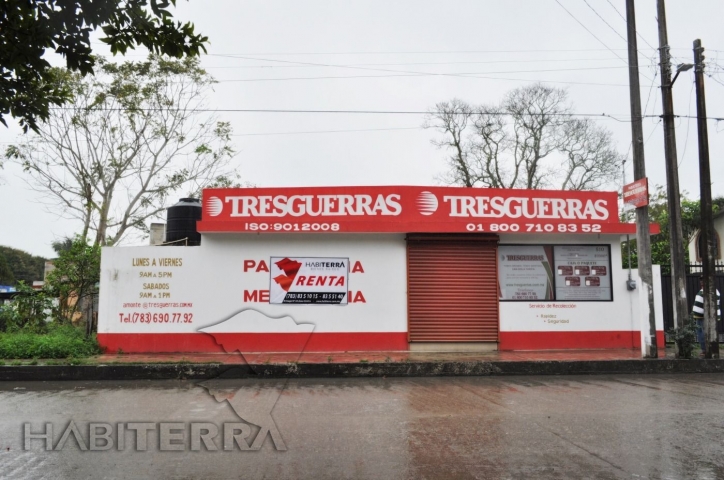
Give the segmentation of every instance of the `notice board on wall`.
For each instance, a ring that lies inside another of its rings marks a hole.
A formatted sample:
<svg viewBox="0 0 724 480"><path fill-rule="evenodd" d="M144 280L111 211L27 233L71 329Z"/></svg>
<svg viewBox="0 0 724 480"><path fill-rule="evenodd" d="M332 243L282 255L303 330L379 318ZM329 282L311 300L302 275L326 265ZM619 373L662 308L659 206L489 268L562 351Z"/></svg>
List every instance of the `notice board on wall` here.
<svg viewBox="0 0 724 480"><path fill-rule="evenodd" d="M501 245L498 249L499 257L499 278L500 298L504 300L553 300L553 293L554 283L552 268L552 246L546 246L529 245L511 246Z"/></svg>
<svg viewBox="0 0 724 480"><path fill-rule="evenodd" d="M554 247L555 281L556 289L555 296L557 300L590 300L607 301L612 300L610 257L610 248L606 245L560 245Z"/></svg>
<svg viewBox="0 0 724 480"><path fill-rule="evenodd" d="M543 300L578 301L612 301L610 245L500 245L498 261L499 299L505 301L539 301Z"/></svg>

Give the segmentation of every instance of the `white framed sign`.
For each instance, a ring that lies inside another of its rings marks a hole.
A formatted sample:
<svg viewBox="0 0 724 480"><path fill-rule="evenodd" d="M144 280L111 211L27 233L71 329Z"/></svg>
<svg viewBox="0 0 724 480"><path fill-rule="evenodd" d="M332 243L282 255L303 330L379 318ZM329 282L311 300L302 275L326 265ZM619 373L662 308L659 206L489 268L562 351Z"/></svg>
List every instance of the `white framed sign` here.
<svg viewBox="0 0 724 480"><path fill-rule="evenodd" d="M612 300L610 247L606 245L556 245L554 249L554 258L556 274L555 282L556 286L556 300L608 301Z"/></svg>
<svg viewBox="0 0 724 480"><path fill-rule="evenodd" d="M554 283L552 271L552 246L524 245L500 245L498 250L499 260L499 294L501 300L523 301L542 300L553 300L553 289Z"/></svg>
<svg viewBox="0 0 724 480"><path fill-rule="evenodd" d="M348 305L348 287L349 259L336 257L270 257L270 289L269 304L304 304L327 305Z"/></svg>

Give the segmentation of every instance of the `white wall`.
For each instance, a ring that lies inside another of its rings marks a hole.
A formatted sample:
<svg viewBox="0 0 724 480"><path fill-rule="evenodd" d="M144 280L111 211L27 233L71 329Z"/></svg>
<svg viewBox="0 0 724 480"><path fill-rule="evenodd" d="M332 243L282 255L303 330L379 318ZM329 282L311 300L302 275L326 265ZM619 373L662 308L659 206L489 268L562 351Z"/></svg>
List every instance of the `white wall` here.
<svg viewBox="0 0 724 480"><path fill-rule="evenodd" d="M251 307L270 317L290 316L298 323L314 323L316 332L407 332L406 267L406 248L404 235L274 234L210 234L204 236L201 247L116 247L103 249L101 271L101 290L99 324L99 333L189 333L224 320L244 308ZM353 293L349 305L272 305L267 302L244 302L244 293L269 289L270 273L252 268L244 272L244 260L263 261L268 265L271 256L308 257L349 257L351 267L359 260L365 272L349 273L349 288ZM118 314L134 312L155 314L170 313L193 313L192 323L121 323ZM182 267L133 266L133 258L155 259L160 257L183 258ZM172 278L140 278L140 272L171 272ZM169 290L144 290L143 283L168 283ZM169 299L144 299L139 296L144 292L155 294L171 294ZM268 330L262 326L254 331L280 331L271 324ZM152 304L170 303L179 305L160 308ZM193 304L192 308L180 307L181 303ZM127 306L134 302L141 306Z"/></svg>
<svg viewBox="0 0 724 480"><path fill-rule="evenodd" d="M245 308L252 308L269 317L290 316L296 323L313 323L317 332L407 332L407 299L406 246L403 234L372 235L308 234L205 234L201 247L104 247L102 257L99 333L190 333L225 320ZM552 235L543 237L503 234L500 244L594 244L611 245L613 302L535 302L545 305L545 309L532 308L529 302L500 302L500 331L507 332L640 331L638 288L632 292L626 289L627 271L621 268L619 235ZM271 256L310 257L349 257L351 266L360 261L365 273L349 273L349 288L353 293L349 305L272 305L264 301L244 302L244 293L270 289L270 273L252 268L244 272L245 261L268 262ZM663 329L660 277L657 267L653 273L658 329ZM133 266L134 259L147 259L151 262L160 258L181 258L182 266ZM285 327L270 325L255 325L253 332L286 332ZM152 317L150 321L122 322L120 316L132 317L134 313ZM141 278L141 272L170 275L171 277ZM161 289L144 289L144 283L168 284ZM544 312L559 322L544 322L538 315ZM170 314L170 322L154 321L160 315ZM357 292L362 292L365 301L353 302ZM140 298L149 293L167 298ZM191 322L185 323L186 314L192 314ZM173 322L173 313L178 315L178 323Z"/></svg>
<svg viewBox="0 0 724 480"><path fill-rule="evenodd" d="M639 330L639 288L633 291L627 291L626 284L629 270L624 270L621 265L620 235L553 235L542 237L534 237L523 235L503 234L499 244L592 244L611 245L611 266L613 301L602 301L575 302L567 301L543 302L500 302L500 331L519 332L543 331L556 332L585 331L630 331ZM658 329L663 329L663 315L661 309L661 292L659 271L657 265L654 274L654 289L657 300L657 319ZM632 276L640 287L635 269ZM541 315L556 315L553 319L549 317L541 318ZM536 308L544 304L546 308Z"/></svg>
<svg viewBox="0 0 724 480"><path fill-rule="evenodd" d="M724 259L724 253L720 250L724 250L724 213L719 215L715 216L713 223L715 232L718 233L720 249L718 260ZM696 243L698 240L699 232L697 231L688 245L689 259L689 263L699 263L702 261L697 258Z"/></svg>

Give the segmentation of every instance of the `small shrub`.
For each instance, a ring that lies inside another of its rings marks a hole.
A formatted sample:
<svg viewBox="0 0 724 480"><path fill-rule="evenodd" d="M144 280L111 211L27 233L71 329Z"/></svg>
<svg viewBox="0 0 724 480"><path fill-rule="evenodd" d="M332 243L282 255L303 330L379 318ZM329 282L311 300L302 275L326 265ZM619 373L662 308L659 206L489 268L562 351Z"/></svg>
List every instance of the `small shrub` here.
<svg viewBox="0 0 724 480"><path fill-rule="evenodd" d="M367 363L370 362L366 359L360 359L359 362L362 363Z"/></svg>
<svg viewBox="0 0 724 480"><path fill-rule="evenodd" d="M679 358L688 359L692 358L693 356L694 349L698 344L696 337L696 323L690 316L680 327L671 329L668 332L678 348Z"/></svg>
<svg viewBox="0 0 724 480"><path fill-rule="evenodd" d="M53 308L53 298L46 290L35 290L21 281L17 286L17 292L13 299L12 303L3 306L0 310L0 331L7 332L23 331L27 332L42 333L47 331L47 321L51 316Z"/></svg>

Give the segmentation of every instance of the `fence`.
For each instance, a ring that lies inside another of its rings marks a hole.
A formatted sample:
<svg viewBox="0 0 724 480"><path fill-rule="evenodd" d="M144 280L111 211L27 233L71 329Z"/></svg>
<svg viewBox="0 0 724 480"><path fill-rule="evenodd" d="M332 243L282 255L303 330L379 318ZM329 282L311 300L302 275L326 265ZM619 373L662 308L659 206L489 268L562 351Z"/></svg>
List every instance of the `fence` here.
<svg viewBox="0 0 724 480"><path fill-rule="evenodd" d="M689 265L685 265L685 271L687 275L700 274L702 273L702 264L691 264ZM724 274L724 260L717 260L715 263L715 270L719 275L719 273ZM662 275L671 275L671 265L660 265Z"/></svg>
<svg viewBox="0 0 724 480"><path fill-rule="evenodd" d="M664 326L665 331L674 328L673 309L672 282L670 273L666 274L662 273L661 278L662 295ZM686 287L688 307L688 311L691 312L696 295L700 289L701 265L686 265ZM717 264L715 279L715 284L717 289L720 293L724 291L724 264ZM724 333L724 327L721 322L717 322L717 328L720 338Z"/></svg>

